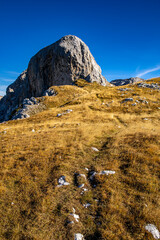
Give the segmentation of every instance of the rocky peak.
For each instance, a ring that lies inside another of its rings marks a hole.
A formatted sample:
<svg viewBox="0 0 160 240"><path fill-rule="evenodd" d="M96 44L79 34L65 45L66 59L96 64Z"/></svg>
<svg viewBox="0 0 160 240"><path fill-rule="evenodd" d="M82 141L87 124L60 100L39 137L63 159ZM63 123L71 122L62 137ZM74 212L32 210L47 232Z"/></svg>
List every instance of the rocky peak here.
<svg viewBox="0 0 160 240"><path fill-rule="evenodd" d="M133 84L138 82L145 81L145 80L138 77L130 77L132 78L124 79L120 79L112 80L110 83L116 86L121 86L129 84Z"/></svg>
<svg viewBox="0 0 160 240"><path fill-rule="evenodd" d="M101 69L95 60L86 44L82 40L75 36L68 35L63 37L58 41L49 46L42 49L34 56L31 59L28 66L28 69L21 74L14 83L13 83L7 88L6 95L1 99L0 104L0 121L4 121L10 119L11 113L21 104L25 98L37 97L42 96L47 89L52 86L57 85L72 85L76 80L80 78L84 79L89 82L96 82L104 86L108 83L106 79L101 75Z"/></svg>
<svg viewBox="0 0 160 240"><path fill-rule="evenodd" d="M33 96L39 96L46 90L51 86L56 85L70 85L74 83L74 81L80 78L84 79L90 82L94 82L95 81L103 85L106 85L107 81L101 74L101 68L97 64L94 59L87 46L82 40L75 36L69 35L64 37L63 37L58 41L51 45L45 48L40 51L30 60L28 68L28 79L30 88L30 92L31 92Z"/></svg>

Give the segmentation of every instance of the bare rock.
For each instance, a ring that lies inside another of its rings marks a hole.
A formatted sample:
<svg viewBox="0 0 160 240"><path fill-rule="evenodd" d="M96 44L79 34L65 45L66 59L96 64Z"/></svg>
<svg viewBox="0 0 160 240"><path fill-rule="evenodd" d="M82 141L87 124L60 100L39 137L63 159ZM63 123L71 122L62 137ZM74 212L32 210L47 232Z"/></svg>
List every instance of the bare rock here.
<svg viewBox="0 0 160 240"><path fill-rule="evenodd" d="M120 79L112 80L110 83L116 86L121 86L125 85L132 84L143 81L145 81L145 80L138 77L131 77L133 78L124 79Z"/></svg>
<svg viewBox="0 0 160 240"><path fill-rule="evenodd" d="M151 233L155 239L160 239L160 233L155 225L151 224L147 224L145 227L145 229Z"/></svg>
<svg viewBox="0 0 160 240"><path fill-rule="evenodd" d="M59 187L69 185L69 184L66 180L65 176L61 176L58 180L58 185L57 186Z"/></svg>
<svg viewBox="0 0 160 240"><path fill-rule="evenodd" d="M151 89L160 90L160 85L159 85L156 83L152 83L150 84L142 82L143 83L138 83L137 86L143 88L150 88Z"/></svg>
<svg viewBox="0 0 160 240"><path fill-rule="evenodd" d="M43 96L56 96L57 94L55 90L51 88L47 89L44 93Z"/></svg>
<svg viewBox="0 0 160 240"><path fill-rule="evenodd" d="M63 37L58 41L51 45L41 50L34 56L31 59L28 66L28 69L21 74L14 83L11 84L7 89L6 94L0 101L0 122L6 121L11 119L12 112L22 104L25 98L38 97L42 96L44 94L49 96L55 94L53 91L49 90L47 91L51 86L58 85L72 85L76 80L81 78L89 82L96 82L100 84L105 86L108 82L101 74L101 69L90 52L88 47L82 40L75 36L69 35L64 37Z"/></svg>
<svg viewBox="0 0 160 240"><path fill-rule="evenodd" d="M133 98L125 98L122 102L122 103L127 102L133 102Z"/></svg>
<svg viewBox="0 0 160 240"><path fill-rule="evenodd" d="M81 234L80 233L76 233L74 236L74 240L84 240L84 236Z"/></svg>
<svg viewBox="0 0 160 240"><path fill-rule="evenodd" d="M75 179L75 183L77 187L78 185L78 188L83 188L85 184L87 179L86 178L85 174L83 174L75 173L75 177L74 175Z"/></svg>

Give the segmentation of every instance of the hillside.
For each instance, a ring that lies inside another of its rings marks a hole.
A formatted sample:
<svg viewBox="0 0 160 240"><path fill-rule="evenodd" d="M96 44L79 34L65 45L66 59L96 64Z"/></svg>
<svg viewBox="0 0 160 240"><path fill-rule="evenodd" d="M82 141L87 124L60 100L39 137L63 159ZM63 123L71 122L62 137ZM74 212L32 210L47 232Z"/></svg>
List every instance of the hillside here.
<svg viewBox="0 0 160 240"><path fill-rule="evenodd" d="M25 240L72 240L77 232L83 234L85 240L103 239L108 240L150 240L155 239L151 233L145 229L147 224L154 224L160 231L160 123L160 90L156 88L143 87L136 84L120 87L102 86L95 83L88 83L83 80L78 80L75 86L53 86L58 95L36 98L45 106L44 110L26 119L8 121L0 124L0 137L1 141L0 150L0 239ZM160 77L146 81L145 83L160 85Z"/></svg>

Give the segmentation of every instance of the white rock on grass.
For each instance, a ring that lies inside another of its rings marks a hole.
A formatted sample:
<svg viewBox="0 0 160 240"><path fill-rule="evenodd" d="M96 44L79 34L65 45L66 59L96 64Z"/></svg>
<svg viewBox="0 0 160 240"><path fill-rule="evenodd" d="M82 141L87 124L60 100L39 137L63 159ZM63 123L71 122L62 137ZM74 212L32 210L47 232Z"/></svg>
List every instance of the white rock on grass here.
<svg viewBox="0 0 160 240"><path fill-rule="evenodd" d="M57 187L60 187L65 185L69 185L70 183L67 182L65 178L65 176L61 176L58 180L58 183Z"/></svg>
<svg viewBox="0 0 160 240"><path fill-rule="evenodd" d="M104 170L99 173L95 172L94 171L90 177L91 182L94 178L96 174L97 176L97 174L100 175L106 175L115 174L115 171L108 170Z"/></svg>
<svg viewBox="0 0 160 240"><path fill-rule="evenodd" d="M99 152L99 150L97 148L93 147L90 148L94 151Z"/></svg>
<svg viewBox="0 0 160 240"><path fill-rule="evenodd" d="M84 190L79 194L83 195L84 193L85 192L89 190L86 188L81 188Z"/></svg>
<svg viewBox="0 0 160 240"><path fill-rule="evenodd" d="M97 173L95 172L93 172L90 177L90 181L91 179L92 181Z"/></svg>
<svg viewBox="0 0 160 240"><path fill-rule="evenodd" d="M79 174L78 176L83 177L86 181L86 177L85 174Z"/></svg>
<svg viewBox="0 0 160 240"><path fill-rule="evenodd" d="M68 109L67 108L66 113L69 113L73 111L72 109Z"/></svg>
<svg viewBox="0 0 160 240"><path fill-rule="evenodd" d="M87 208L92 204L89 203L87 203L82 205L86 208Z"/></svg>
<svg viewBox="0 0 160 240"><path fill-rule="evenodd" d="M104 170L99 173L101 175L106 175L115 174L115 171L108 170Z"/></svg>
<svg viewBox="0 0 160 240"><path fill-rule="evenodd" d="M131 101L132 103L133 99L134 98L125 98L122 102L122 103Z"/></svg>
<svg viewBox="0 0 160 240"><path fill-rule="evenodd" d="M75 214L75 209L73 207L73 213L70 213L70 215L74 217L76 222L79 222L78 218L79 220L79 215Z"/></svg>
<svg viewBox="0 0 160 240"><path fill-rule="evenodd" d="M62 114L60 113L58 113L57 116L58 117L62 116Z"/></svg>
<svg viewBox="0 0 160 240"><path fill-rule="evenodd" d="M84 186L84 184L82 184L77 187L79 188L83 188Z"/></svg>
<svg viewBox="0 0 160 240"><path fill-rule="evenodd" d="M85 240L83 235L79 233L76 233L74 236L74 240Z"/></svg>
<svg viewBox="0 0 160 240"><path fill-rule="evenodd" d="M151 224L147 224L145 227L145 229L151 233L155 239L160 239L160 233L158 229L157 229L155 225Z"/></svg>

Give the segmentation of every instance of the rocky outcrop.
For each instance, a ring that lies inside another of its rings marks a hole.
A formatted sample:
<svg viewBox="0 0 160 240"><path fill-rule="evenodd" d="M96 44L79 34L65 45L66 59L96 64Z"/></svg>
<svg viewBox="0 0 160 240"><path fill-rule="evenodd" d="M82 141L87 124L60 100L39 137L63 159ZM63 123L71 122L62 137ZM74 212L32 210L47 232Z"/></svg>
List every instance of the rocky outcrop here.
<svg viewBox="0 0 160 240"><path fill-rule="evenodd" d="M33 115L46 109L46 106L44 104L33 97L29 98L31 99L26 98L24 99L22 105L21 103L21 107L20 107L14 112L13 113L11 119L15 120L18 119L22 119L27 118Z"/></svg>
<svg viewBox="0 0 160 240"><path fill-rule="evenodd" d="M131 77L133 78L125 79L120 79L112 80L110 83L116 86L121 86L129 84L133 84L138 82L145 81L145 80L138 77Z"/></svg>
<svg viewBox="0 0 160 240"><path fill-rule="evenodd" d="M76 36L69 35L64 37L63 37L58 41L51 45L41 50L34 56L31 59L28 66L28 69L21 74L14 83L7 88L6 95L1 99L0 104L0 122L5 121L11 119L12 112L22 104L25 98L38 97L44 95L55 94L46 92L49 87L56 85L69 85L74 84L75 81L80 78L87 80L89 82L96 82L104 86L108 83L105 78L101 74L101 69L95 61L86 44Z"/></svg>
<svg viewBox="0 0 160 240"><path fill-rule="evenodd" d="M62 38L55 43L43 49L36 54L30 61L28 68L28 80L30 88L31 94L34 96L40 96L47 89L51 86L56 85L70 85L74 83L74 81L80 78L84 79L90 82L97 82L103 85L106 85L107 81L101 74L101 70L95 61L86 44L76 36L69 35Z"/></svg>
<svg viewBox="0 0 160 240"><path fill-rule="evenodd" d="M160 85L159 85L156 83L149 83L151 84L147 83L145 83L141 82L143 83L138 83L137 85L138 87L147 88L158 90L160 90Z"/></svg>
<svg viewBox="0 0 160 240"><path fill-rule="evenodd" d="M0 122L8 120L12 118L12 114L21 104L25 98L27 98L31 97L29 90L27 74L27 71L24 71L17 79L16 81L9 86L7 87L6 94L0 101Z"/></svg>

